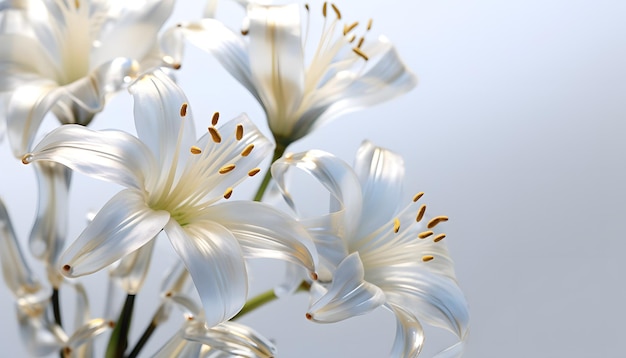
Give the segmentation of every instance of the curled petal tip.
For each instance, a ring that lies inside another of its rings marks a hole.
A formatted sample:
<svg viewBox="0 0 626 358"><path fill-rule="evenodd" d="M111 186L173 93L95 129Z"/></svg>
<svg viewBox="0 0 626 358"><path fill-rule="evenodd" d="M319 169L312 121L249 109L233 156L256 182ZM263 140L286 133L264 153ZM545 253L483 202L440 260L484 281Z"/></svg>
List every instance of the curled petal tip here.
<svg viewBox="0 0 626 358"><path fill-rule="evenodd" d="M312 314L307 312L305 315L306 319L309 320L313 320L313 316Z"/></svg>
<svg viewBox="0 0 626 358"><path fill-rule="evenodd" d="M71 275L72 271L72 267L68 264L66 264L61 267L63 274L67 276Z"/></svg>
<svg viewBox="0 0 626 358"><path fill-rule="evenodd" d="M316 272L312 272L311 271L310 276L313 281L317 281L318 279L318 274Z"/></svg>
<svg viewBox="0 0 626 358"><path fill-rule="evenodd" d="M31 163L33 159L33 157L32 153L26 153L21 159L22 163L26 165Z"/></svg>

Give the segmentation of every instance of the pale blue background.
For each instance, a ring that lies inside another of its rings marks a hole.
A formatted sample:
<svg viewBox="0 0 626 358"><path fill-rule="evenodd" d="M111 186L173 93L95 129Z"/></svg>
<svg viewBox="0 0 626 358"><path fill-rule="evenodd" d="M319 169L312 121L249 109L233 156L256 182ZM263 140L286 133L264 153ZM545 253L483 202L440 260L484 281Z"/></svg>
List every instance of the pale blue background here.
<svg viewBox="0 0 626 358"><path fill-rule="evenodd" d="M373 34L387 34L420 79L420 85L406 96L374 108L346 115L292 147L293 151L319 147L350 161L364 137L405 155L407 170L407 195L424 190L431 211L450 215L447 241L456 264L457 275L471 305L472 331L466 357L622 357L626 315L624 219L626 196L626 100L626 2L615 0L452 0L388 1L345 1L338 4L347 21L374 18ZM277 342L282 357L384 357L392 343L395 326L391 313L382 310L335 325L317 325L304 320L307 298L299 295L252 314L243 320ZM207 55L190 46L178 79L188 95L199 128L205 128L213 111L220 110L224 119L245 111L266 131L263 114L251 96L233 80ZM32 171L9 156L6 142L1 147L2 182L0 193L7 203L21 237L25 240L32 220L36 192ZM120 188L76 175L72 194L73 238L81 231L86 210L96 209ZM8 289L0 287L0 346L5 356L22 356ZM131 101L125 92L114 99L94 124L94 128L121 127L132 132ZM426 358L450 340L450 336L435 330L427 330ZM262 267L252 273L257 290L276 280L276 272ZM203 5L181 0L174 18L189 18L183 6L197 14ZM101 312L101 287L93 285L94 312ZM142 328L153 308L135 318L136 328ZM149 291L137 301L150 302L154 294ZM85 192L96 194L92 202L85 200ZM248 195L245 189L235 192L243 199ZM170 253L165 239L161 251ZM227 6L222 14L226 16L233 7ZM315 16L312 26L320 26Z"/></svg>

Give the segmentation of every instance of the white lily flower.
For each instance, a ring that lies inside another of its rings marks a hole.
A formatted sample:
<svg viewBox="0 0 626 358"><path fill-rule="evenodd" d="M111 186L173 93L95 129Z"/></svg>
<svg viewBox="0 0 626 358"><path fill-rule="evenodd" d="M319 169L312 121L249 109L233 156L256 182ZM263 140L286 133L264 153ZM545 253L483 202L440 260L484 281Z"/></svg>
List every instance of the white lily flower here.
<svg viewBox="0 0 626 358"><path fill-rule="evenodd" d="M307 64L305 58L307 35L303 36L301 31L300 7L295 4L280 6L264 6L251 3L247 9L247 19L241 34L233 32L218 21L207 18L195 23L181 24L182 31L190 42L214 55L227 70L257 99L264 109L278 148L286 147L321 125L343 113L369 106L391 99L412 89L416 84L416 78L404 64L392 44L384 36L373 40L364 39L371 26L371 21L366 24L342 24L342 16L336 6L325 4L321 12L324 18L324 27L314 55Z"/></svg>
<svg viewBox="0 0 626 358"><path fill-rule="evenodd" d="M117 183L127 188L116 195L104 206L74 243L65 251L60 260L62 273L71 277L89 274L105 267L149 243L161 230L165 231L173 247L185 264L202 299L208 323L211 327L234 316L244 304L247 293L247 274L244 258L271 257L299 264L314 272L316 260L315 249L305 230L288 216L265 204L246 201L216 203L221 199L229 198L237 183L259 172L257 166L272 149L272 145L244 115L226 123L218 129L212 125L204 136L196 141L193 121L182 90L161 71L144 77L130 87L135 100L135 121L139 139L121 131L94 131L79 125L65 125L51 132L23 160L26 164L35 161L55 161L84 174Z"/></svg>
<svg viewBox="0 0 626 358"><path fill-rule="evenodd" d="M108 96L126 86L141 73L162 65L177 66L174 59L181 57L174 37L170 34L158 42L157 33L172 11L174 0L150 0L138 2L114 0L26 0L4 4L0 12L0 80L0 92L5 96L10 96L5 111L9 141L15 155L20 158L28 149L46 113L52 110L61 123L88 124L96 112L101 111Z"/></svg>
<svg viewBox="0 0 626 358"><path fill-rule="evenodd" d="M317 322L334 322L369 312L382 305L391 310L397 317L397 330L392 357L416 357L421 350L423 339L421 321L450 330L463 341L467 334L469 317L467 303L457 283L452 262L443 239L446 235L438 230L447 217L440 216L429 219L425 216L426 206L417 201L423 193L416 195L408 207L400 210L404 165L402 157L365 141L357 153L354 170L342 161L325 152L311 151L286 157L272 165L272 174L290 204L294 205L285 187L285 174L291 168L297 167L319 180L331 193L331 211L329 215L301 220L315 238L321 262L332 274L332 280L326 288L318 287L323 293L310 307L307 318ZM448 350L446 354L460 351L461 342ZM320 280L331 278L322 276L320 271Z"/></svg>

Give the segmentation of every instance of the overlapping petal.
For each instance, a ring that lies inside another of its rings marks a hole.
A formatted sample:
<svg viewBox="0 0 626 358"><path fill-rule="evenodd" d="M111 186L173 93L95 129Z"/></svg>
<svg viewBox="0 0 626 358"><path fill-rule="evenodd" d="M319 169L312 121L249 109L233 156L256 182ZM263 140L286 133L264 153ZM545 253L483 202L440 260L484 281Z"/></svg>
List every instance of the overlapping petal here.
<svg viewBox="0 0 626 358"><path fill-rule="evenodd" d="M204 325L190 325L185 328L183 337L188 340L205 344L210 347L208 357L235 357L258 358L268 358L275 357L277 350L273 343L249 327L235 322L225 322L207 330ZM210 351L217 351L212 353Z"/></svg>
<svg viewBox="0 0 626 358"><path fill-rule="evenodd" d="M185 264L201 297L205 312L206 324L210 327L232 318L243 307L247 293L247 273L242 251L236 239L226 228L212 221L199 221L183 228L173 219L164 227L172 245Z"/></svg>
<svg viewBox="0 0 626 358"><path fill-rule="evenodd" d="M117 194L101 209L93 220L70 247L65 251L59 261L64 274L75 277L95 272L142 247L156 236L164 227L170 218L170 213L163 211L156 211L146 206L144 194L137 191L126 189Z"/></svg>
<svg viewBox="0 0 626 358"><path fill-rule="evenodd" d="M422 326L415 316L400 306L391 303L386 305L396 316L396 334L390 356L395 357L399 357L414 358L418 356L422 349L424 340L424 334Z"/></svg>

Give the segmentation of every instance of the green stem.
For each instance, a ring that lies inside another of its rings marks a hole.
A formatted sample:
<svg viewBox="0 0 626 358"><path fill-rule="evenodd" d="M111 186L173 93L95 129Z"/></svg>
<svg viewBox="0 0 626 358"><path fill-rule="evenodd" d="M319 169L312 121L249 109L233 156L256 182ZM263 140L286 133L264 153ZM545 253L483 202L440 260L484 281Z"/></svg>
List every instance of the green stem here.
<svg viewBox="0 0 626 358"><path fill-rule="evenodd" d="M261 201L266 190L271 180L271 171L268 167L262 182L259 187L254 198L254 201ZM282 157L287 147L277 143L270 166L277 160Z"/></svg>
<svg viewBox="0 0 626 358"><path fill-rule="evenodd" d="M238 319L250 312L271 302L272 302L278 298L275 293L273 289L271 289L258 295L247 301L241 310L232 320ZM307 281L303 281L295 292L304 292L309 291L311 285Z"/></svg>
<svg viewBox="0 0 626 358"><path fill-rule="evenodd" d="M155 319L153 319L147 327L142 335L131 352L127 357L128 358L136 358L153 333L157 327L158 325Z"/></svg>
<svg viewBox="0 0 626 358"><path fill-rule="evenodd" d="M53 288L51 299L52 306L54 319L55 323L60 327L62 327L62 323L60 307L60 302L59 289L57 288Z"/></svg>
<svg viewBox="0 0 626 358"><path fill-rule="evenodd" d="M124 353L128 344L128 336L134 305L135 295L131 294L128 294L125 301L120 317L111 335L106 352L106 358L124 358Z"/></svg>

